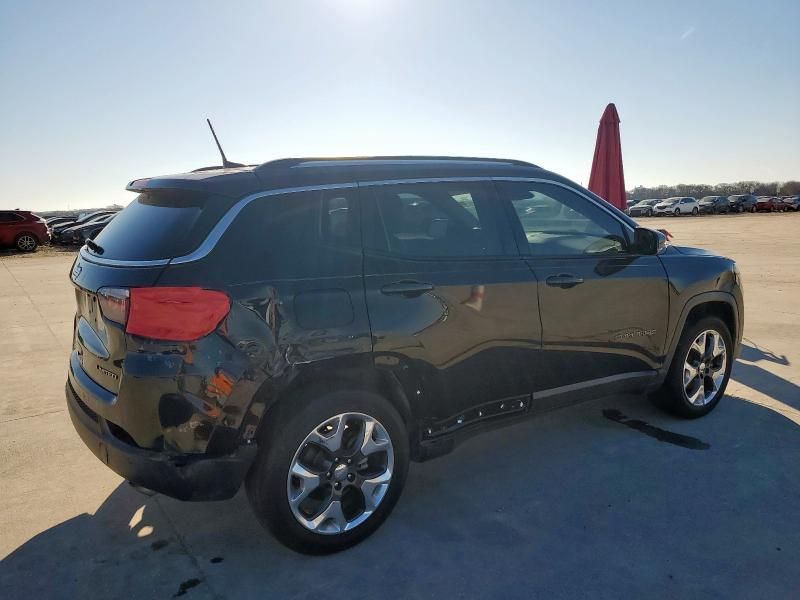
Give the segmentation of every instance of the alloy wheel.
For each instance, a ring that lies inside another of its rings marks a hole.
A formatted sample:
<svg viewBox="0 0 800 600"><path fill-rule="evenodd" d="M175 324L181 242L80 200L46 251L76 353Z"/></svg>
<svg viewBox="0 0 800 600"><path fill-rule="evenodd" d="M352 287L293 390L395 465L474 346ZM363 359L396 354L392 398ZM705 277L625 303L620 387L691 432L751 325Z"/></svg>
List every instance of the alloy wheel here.
<svg viewBox="0 0 800 600"><path fill-rule="evenodd" d="M363 413L343 413L326 420L308 434L294 455L287 477L287 489L290 508L299 523L314 533L332 535L340 534L351 530L367 520L381 504L388 490L392 478L394 465L394 449L387 430L378 420Z"/></svg>
<svg viewBox="0 0 800 600"><path fill-rule="evenodd" d="M711 402L715 399L724 380L727 366L727 350L725 342L721 334L714 330L705 330L699 334L689 348L684 364L683 373L683 384L685 396L689 403L696 406L703 406Z"/></svg>
<svg viewBox="0 0 800 600"><path fill-rule="evenodd" d="M17 242L17 246L19 250L24 251L32 251L36 246L36 240L31 235L25 234L18 238Z"/></svg>

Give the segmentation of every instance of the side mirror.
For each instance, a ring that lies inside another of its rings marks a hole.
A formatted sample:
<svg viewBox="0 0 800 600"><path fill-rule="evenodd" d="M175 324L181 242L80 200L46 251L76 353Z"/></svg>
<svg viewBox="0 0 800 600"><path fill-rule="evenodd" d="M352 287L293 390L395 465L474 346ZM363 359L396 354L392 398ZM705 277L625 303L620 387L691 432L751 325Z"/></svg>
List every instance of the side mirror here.
<svg viewBox="0 0 800 600"><path fill-rule="evenodd" d="M641 227L637 227L634 231L633 249L635 253L643 255L654 255L658 254L664 250L666 246L666 236L662 233L652 229Z"/></svg>

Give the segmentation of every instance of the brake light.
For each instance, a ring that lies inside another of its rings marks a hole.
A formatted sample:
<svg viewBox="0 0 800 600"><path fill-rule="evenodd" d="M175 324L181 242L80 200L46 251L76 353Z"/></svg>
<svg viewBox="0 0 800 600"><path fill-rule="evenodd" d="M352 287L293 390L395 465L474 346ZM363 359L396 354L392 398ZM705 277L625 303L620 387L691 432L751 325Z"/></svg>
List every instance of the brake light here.
<svg viewBox="0 0 800 600"><path fill-rule="evenodd" d="M190 341L198 339L214 331L230 311L230 300L225 293L196 287L152 287L150 288L131 288L130 293L130 304L127 317L126 332L153 339L176 341Z"/></svg>

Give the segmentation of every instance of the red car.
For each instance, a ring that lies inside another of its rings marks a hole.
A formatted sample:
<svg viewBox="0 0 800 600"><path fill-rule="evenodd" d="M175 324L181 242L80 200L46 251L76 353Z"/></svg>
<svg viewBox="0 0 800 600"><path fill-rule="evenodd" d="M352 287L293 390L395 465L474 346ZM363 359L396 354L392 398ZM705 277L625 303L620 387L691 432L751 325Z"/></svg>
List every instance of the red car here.
<svg viewBox="0 0 800 600"><path fill-rule="evenodd" d="M776 201L776 198L767 196L757 198L756 209L757 212L774 212L783 209L778 206L780 203Z"/></svg>
<svg viewBox="0 0 800 600"><path fill-rule="evenodd" d="M0 211L0 246L13 246L24 252L33 252L39 245L50 241L50 232L44 219L30 211L14 210L12 211Z"/></svg>

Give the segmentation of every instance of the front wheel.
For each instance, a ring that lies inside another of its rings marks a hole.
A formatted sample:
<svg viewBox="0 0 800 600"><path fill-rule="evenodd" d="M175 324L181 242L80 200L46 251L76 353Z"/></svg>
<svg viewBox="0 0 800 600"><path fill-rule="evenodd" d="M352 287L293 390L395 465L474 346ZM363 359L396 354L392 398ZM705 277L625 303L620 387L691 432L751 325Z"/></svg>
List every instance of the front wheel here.
<svg viewBox="0 0 800 600"><path fill-rule="evenodd" d="M389 514L400 496L408 470L409 458L408 434L400 416L390 403L375 393L359 391L311 394L300 402L287 403L273 414L263 438L262 450L246 480L246 489L251 506L262 524L287 546L299 552L311 554L324 554L343 550L363 540L376 530Z"/></svg>
<svg viewBox="0 0 800 600"><path fill-rule="evenodd" d="M680 216L681 213L680 208L676 208L674 211L674 216Z"/></svg>
<svg viewBox="0 0 800 600"><path fill-rule="evenodd" d="M653 214L652 210L649 210L645 212L647 217L652 217L653 215Z"/></svg>
<svg viewBox="0 0 800 600"><path fill-rule="evenodd" d="M693 216L697 216L699 212L699 209L696 207L692 209L692 214Z"/></svg>
<svg viewBox="0 0 800 600"><path fill-rule="evenodd" d="M695 418L703 416L713 410L723 396L729 379L733 361L733 344L730 331L725 323L717 317L707 317L686 326L676 349L661 395L662 405L669 411L686 418Z"/></svg>

